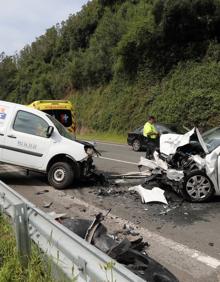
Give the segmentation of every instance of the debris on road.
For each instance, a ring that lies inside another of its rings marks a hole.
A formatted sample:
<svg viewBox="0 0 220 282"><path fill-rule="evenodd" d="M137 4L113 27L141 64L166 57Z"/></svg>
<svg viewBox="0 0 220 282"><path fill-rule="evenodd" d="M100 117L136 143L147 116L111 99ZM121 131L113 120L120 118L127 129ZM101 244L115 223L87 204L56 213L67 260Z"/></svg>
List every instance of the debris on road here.
<svg viewBox="0 0 220 282"><path fill-rule="evenodd" d="M121 174L112 175L107 178L110 179L116 179L115 182L121 182L118 180L123 179L135 179L144 178L151 175L151 171L148 169L144 171L138 171L132 172Z"/></svg>
<svg viewBox="0 0 220 282"><path fill-rule="evenodd" d="M142 236L134 240L130 240L126 237L120 240L115 239L115 236L109 234L107 228L101 222L104 218L103 214L101 213L95 216L97 217L93 221L84 219L65 219L61 221L62 224L82 238L85 239L93 245L120 263L124 264L127 268L146 281L153 282L159 281L162 282L178 282L178 279L170 272L164 267L148 255L145 250L149 243L143 242ZM131 230L130 226L126 226L126 229Z"/></svg>
<svg viewBox="0 0 220 282"><path fill-rule="evenodd" d="M116 179L115 182L115 184L122 184L127 182L123 179Z"/></svg>
<svg viewBox="0 0 220 282"><path fill-rule="evenodd" d="M64 213L57 213L54 211L47 213L51 218L51 219L55 219L54 220L56 219L57 221L59 219L66 218L66 214Z"/></svg>
<svg viewBox="0 0 220 282"><path fill-rule="evenodd" d="M53 203L54 202L50 202L46 203L46 201L43 205L43 208L50 208Z"/></svg>
<svg viewBox="0 0 220 282"><path fill-rule="evenodd" d="M45 189L46 190L39 191L34 194L39 195L44 194L49 192L49 190Z"/></svg>
<svg viewBox="0 0 220 282"><path fill-rule="evenodd" d="M149 189L145 189L142 185L138 185L138 186L131 187L130 186L129 191L136 191L141 197L141 199L142 203L159 202L168 205L168 203L164 195L164 190L161 189L157 187L155 187L151 190Z"/></svg>
<svg viewBox="0 0 220 282"><path fill-rule="evenodd" d="M116 196L121 195L127 192L125 191L123 191L116 188L116 187L111 186L109 187L101 187L96 191L93 193L95 194L99 197L106 196Z"/></svg>
<svg viewBox="0 0 220 282"><path fill-rule="evenodd" d="M134 227L130 226L132 225L125 224L123 227L123 233L122 231L123 235L129 235L136 236L140 235L140 233L136 231L135 231ZM146 243L147 245L149 244L147 243Z"/></svg>

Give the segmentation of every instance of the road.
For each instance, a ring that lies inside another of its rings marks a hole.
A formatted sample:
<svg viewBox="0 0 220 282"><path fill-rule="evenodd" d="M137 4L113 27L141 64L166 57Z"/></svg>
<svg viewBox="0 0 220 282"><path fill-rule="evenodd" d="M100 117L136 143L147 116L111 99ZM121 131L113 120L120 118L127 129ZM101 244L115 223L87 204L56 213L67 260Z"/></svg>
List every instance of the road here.
<svg viewBox="0 0 220 282"><path fill-rule="evenodd" d="M132 186L140 182L140 180L118 185L113 185L107 188L95 185L91 183L76 183L71 187L63 191L58 191L47 185L46 178L40 174L36 173L26 174L25 170L6 165L1 166L0 178L11 187L45 211L65 212L68 216L82 218L93 218L96 213L100 211L106 211L111 207L111 214L106 218L106 224L111 232L121 229L125 223L131 224L150 244L148 253L164 265L178 277L182 281L215 281L220 281L220 227L219 223L220 207L220 198L215 198L211 203L195 204L187 203L170 191L165 192L169 203L169 207L159 204L142 204L138 195L128 191L128 187ZM95 158L95 163L99 171L110 174L118 174L133 171L137 171L137 164L140 158L145 153L137 152L133 152L130 147L123 145L101 143L97 143L97 148L102 154L101 158ZM52 202L51 208L43 208L44 203ZM36 193L45 190L49 191L38 195Z"/></svg>

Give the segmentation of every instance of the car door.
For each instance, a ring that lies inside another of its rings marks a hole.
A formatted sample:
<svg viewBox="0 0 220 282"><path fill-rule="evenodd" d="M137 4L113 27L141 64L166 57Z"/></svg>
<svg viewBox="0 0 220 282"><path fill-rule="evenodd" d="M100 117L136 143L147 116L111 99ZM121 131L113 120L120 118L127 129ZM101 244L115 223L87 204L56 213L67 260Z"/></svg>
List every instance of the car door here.
<svg viewBox="0 0 220 282"><path fill-rule="evenodd" d="M14 120L7 130L5 138L5 143L2 150L2 158L3 162L11 163L17 165L36 169L40 169L43 165L43 161L45 156L49 150L51 143L51 138L47 138L47 134L48 124L44 119L30 112L22 110L18 110Z"/></svg>

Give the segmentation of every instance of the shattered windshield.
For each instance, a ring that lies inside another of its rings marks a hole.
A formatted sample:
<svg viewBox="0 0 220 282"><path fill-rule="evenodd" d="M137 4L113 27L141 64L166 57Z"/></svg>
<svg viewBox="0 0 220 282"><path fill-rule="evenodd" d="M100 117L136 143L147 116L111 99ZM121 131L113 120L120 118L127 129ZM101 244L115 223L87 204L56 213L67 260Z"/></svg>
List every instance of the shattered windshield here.
<svg viewBox="0 0 220 282"><path fill-rule="evenodd" d="M219 145L220 147L220 127L216 128L214 128L209 130L204 133L203 133L202 137L209 151L210 152L211 152L217 148Z"/></svg>
<svg viewBox="0 0 220 282"><path fill-rule="evenodd" d="M57 122L57 119L52 116L48 115L46 116L52 121L54 125L57 129L61 136L62 136L68 139L75 141L74 136L69 132L67 130L58 120Z"/></svg>

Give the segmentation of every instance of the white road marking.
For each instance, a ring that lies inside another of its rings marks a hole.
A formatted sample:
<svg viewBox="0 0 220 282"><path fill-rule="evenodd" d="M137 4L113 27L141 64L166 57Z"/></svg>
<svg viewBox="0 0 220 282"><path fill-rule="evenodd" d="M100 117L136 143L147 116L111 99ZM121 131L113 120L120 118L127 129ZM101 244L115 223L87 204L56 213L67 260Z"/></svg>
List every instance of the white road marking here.
<svg viewBox="0 0 220 282"><path fill-rule="evenodd" d="M126 147L127 148L131 146L124 144L119 144L106 142L96 141L92 141L96 143L96 144L107 145L111 146Z"/></svg>
<svg viewBox="0 0 220 282"><path fill-rule="evenodd" d="M137 163L126 161L115 159L104 157L97 157L100 159L110 160L111 161L123 163L135 165L137 166L139 164Z"/></svg>
<svg viewBox="0 0 220 282"><path fill-rule="evenodd" d="M194 249L189 248L188 246L184 245L172 240L159 235L146 229L142 228L141 228L147 236L148 238L152 238L155 241L159 242L165 246L179 253L203 263L210 267L215 269L219 267L220 267L220 260L217 259L199 251Z"/></svg>

